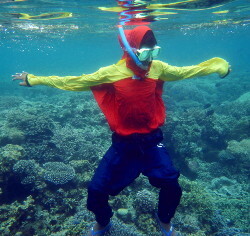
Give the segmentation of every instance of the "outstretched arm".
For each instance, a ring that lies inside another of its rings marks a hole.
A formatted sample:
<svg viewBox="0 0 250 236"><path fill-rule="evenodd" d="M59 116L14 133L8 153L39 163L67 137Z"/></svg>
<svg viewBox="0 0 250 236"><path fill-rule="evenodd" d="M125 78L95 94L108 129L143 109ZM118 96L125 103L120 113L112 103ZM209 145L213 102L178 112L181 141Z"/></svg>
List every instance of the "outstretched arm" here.
<svg viewBox="0 0 250 236"><path fill-rule="evenodd" d="M20 85L23 86L27 86L44 85L64 90L75 91L83 91L90 90L91 87L105 83L112 83L114 79L113 73L111 73L115 71L115 67L116 66L113 65L99 69L97 72L90 74L84 74L80 76L67 76L63 77L57 76L36 76L32 74L28 74L27 72L20 73L16 73L16 74L12 76L14 81L15 80L21 80Z"/></svg>
<svg viewBox="0 0 250 236"><path fill-rule="evenodd" d="M179 80L196 77L210 75L208 74L216 73L222 78L226 77L230 72L231 71L230 66L228 62L221 58L216 57L201 63L197 65L192 66L180 67L171 66L166 63L162 63L162 73L159 78L165 81L172 81Z"/></svg>

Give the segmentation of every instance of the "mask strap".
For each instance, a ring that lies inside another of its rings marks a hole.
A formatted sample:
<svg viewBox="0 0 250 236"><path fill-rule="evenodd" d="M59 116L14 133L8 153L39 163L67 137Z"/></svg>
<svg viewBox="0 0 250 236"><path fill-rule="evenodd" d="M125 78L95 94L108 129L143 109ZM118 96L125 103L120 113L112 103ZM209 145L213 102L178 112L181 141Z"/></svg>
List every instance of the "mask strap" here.
<svg viewBox="0 0 250 236"><path fill-rule="evenodd" d="M144 70L147 69L138 58L133 51L127 40L122 26L120 25L118 25L119 33L121 37L123 44L126 50L137 66Z"/></svg>

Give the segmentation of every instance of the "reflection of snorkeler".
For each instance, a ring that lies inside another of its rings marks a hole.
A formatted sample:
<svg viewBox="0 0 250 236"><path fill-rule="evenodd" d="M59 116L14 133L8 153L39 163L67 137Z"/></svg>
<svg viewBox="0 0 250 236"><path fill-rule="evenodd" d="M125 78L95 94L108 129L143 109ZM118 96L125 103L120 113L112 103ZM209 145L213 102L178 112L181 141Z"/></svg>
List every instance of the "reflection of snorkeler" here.
<svg viewBox="0 0 250 236"><path fill-rule="evenodd" d="M224 2L229 0L219 0L212 3L208 1L204 0L190 0L170 3L164 4L150 4L151 1L136 0L132 1L122 0L116 0L119 6L117 7L105 8L107 7L99 7L100 10L107 11L119 12L120 20L120 25L140 25L144 24L145 25L157 20L164 19L168 19L158 17L162 15L177 14L174 12L163 12L162 9L179 10L202 10L217 7L219 3ZM198 9L198 7L202 7L202 9Z"/></svg>
<svg viewBox="0 0 250 236"><path fill-rule="evenodd" d="M129 11L124 11L119 14L119 21L121 25L146 25L157 20L158 19L157 16L151 15L149 14L153 11L149 10L145 11L135 10L131 11L127 10Z"/></svg>
<svg viewBox="0 0 250 236"><path fill-rule="evenodd" d="M119 5L125 9L119 13L119 17L120 21L119 21L121 25L144 25L148 24L157 20L157 17L153 15L149 15L154 11L146 8L148 5L149 4L145 1L133 0L135 1L127 1L117 0L118 4Z"/></svg>
<svg viewBox="0 0 250 236"><path fill-rule="evenodd" d="M155 60L160 50L153 32L148 26L139 26L131 30L123 31L122 27L119 27L120 36L119 40L124 54L121 60L116 64L101 68L96 73L65 77L53 76L46 77L25 73L18 73L13 76L13 80L21 80L20 85L30 87L41 85L72 91L84 91L91 90L112 131L112 144L100 162L88 187L88 195L87 208L95 214L96 222L89 232L89 236L94 235L99 236L104 235L112 226L111 219L113 213L108 201L110 196L116 196L126 187L130 185L141 173L148 178L151 185L160 189L159 194L158 210L156 217L164 236L175 236L176 234L170 222L174 215L182 194L181 188L178 183L179 173L172 164L172 160L162 142L163 134L160 128L165 122L166 114L164 102L162 97L164 82L174 81L208 75L214 73L222 77L227 76L230 71L228 62L221 58L213 58L194 66L179 67L173 66L159 60Z"/></svg>
<svg viewBox="0 0 250 236"><path fill-rule="evenodd" d="M133 1L125 1L126 2L132 2L131 5L127 3L128 4L124 4L124 1L120 1L118 1L118 7L108 7L110 8L104 7L99 7L97 8L104 11L119 12L131 9L134 7L132 6L139 8L145 8L149 10L162 10L166 9L179 10L184 10L197 11L216 8L221 6L226 3L231 1L233 0L217 0L213 1L207 0L187 0L185 1L165 3L163 5L162 3L156 4L152 4L146 3L139 5L141 4L133 4Z"/></svg>
<svg viewBox="0 0 250 236"><path fill-rule="evenodd" d="M145 1L141 0L134 0L130 1L126 0L117 0L118 4L119 5L126 8L128 7L129 8L142 8L148 6L148 5L147 1L143 0Z"/></svg>

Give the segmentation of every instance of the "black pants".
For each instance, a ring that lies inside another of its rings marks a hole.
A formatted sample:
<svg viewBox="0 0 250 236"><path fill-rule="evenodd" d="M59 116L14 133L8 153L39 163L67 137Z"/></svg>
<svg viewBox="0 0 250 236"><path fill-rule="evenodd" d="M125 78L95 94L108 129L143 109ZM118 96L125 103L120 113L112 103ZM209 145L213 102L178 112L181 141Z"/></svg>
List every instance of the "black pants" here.
<svg viewBox="0 0 250 236"><path fill-rule="evenodd" d="M88 187L88 193L87 208L95 214L96 220L100 225L104 226L108 224L113 214L110 206L108 202L109 195L115 196L126 187L132 183L141 173L148 177L150 184L160 189L158 208L158 216L161 221L168 224L174 215L176 209L179 204L182 193L181 189L178 183L179 172L174 167L170 157L165 147L160 143L163 138L161 129L158 129L148 134L134 134L127 136L121 136L115 133L112 136L112 144L101 161Z"/></svg>

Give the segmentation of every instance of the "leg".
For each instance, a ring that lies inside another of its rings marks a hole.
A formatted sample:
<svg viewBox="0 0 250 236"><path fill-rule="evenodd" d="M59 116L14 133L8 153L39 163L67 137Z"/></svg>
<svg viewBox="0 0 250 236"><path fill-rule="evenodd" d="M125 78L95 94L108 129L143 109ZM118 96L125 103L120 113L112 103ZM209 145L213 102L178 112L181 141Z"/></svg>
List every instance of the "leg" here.
<svg viewBox="0 0 250 236"><path fill-rule="evenodd" d="M113 143L112 145L104 156L95 172L92 180L88 188L88 193L87 208L95 214L96 220L100 227L104 227L109 223L111 218L113 214L111 208L108 203L109 195L116 195L127 186L136 178L140 175L140 170L139 163L134 155L134 149L124 144L118 143Z"/></svg>
<svg viewBox="0 0 250 236"><path fill-rule="evenodd" d="M143 174L147 176L151 184L156 187L160 188L158 208L158 216L161 224L168 232L170 228L170 219L174 216L176 209L179 204L182 193L181 189L178 183L179 172L175 169L173 165L170 157L165 147L161 144L153 147L147 150L145 157L145 164Z"/></svg>
<svg viewBox="0 0 250 236"><path fill-rule="evenodd" d="M106 226L109 222L113 214L108 202L109 196L109 191L108 187L110 180L110 178L108 174L109 164L109 160L113 153L113 151L111 147L109 149L101 161L88 187L87 209L91 211L95 214L96 220L100 226Z"/></svg>
<svg viewBox="0 0 250 236"><path fill-rule="evenodd" d="M95 214L96 218L96 220L100 226L104 227L109 224L110 220L110 219L113 215L112 209L111 208L108 202L109 196L109 195L105 193L99 192L90 188L89 187L88 191L87 208Z"/></svg>
<svg viewBox="0 0 250 236"><path fill-rule="evenodd" d="M177 180L176 181L172 181L167 183L162 183L158 182L157 186L162 186L160 189L158 206L158 210L157 214L158 222L164 235L168 235L175 236L176 234L175 230L173 229L171 224L170 222L171 220L174 216L177 206L179 205L182 193L181 186L180 188L179 184Z"/></svg>
<svg viewBox="0 0 250 236"><path fill-rule="evenodd" d="M175 182L170 182L164 185L161 189L159 195L158 212L158 216L161 222L165 223L166 224L170 223L171 218L173 218L177 207L179 205L182 193L181 187L179 185L178 181L173 181Z"/></svg>

